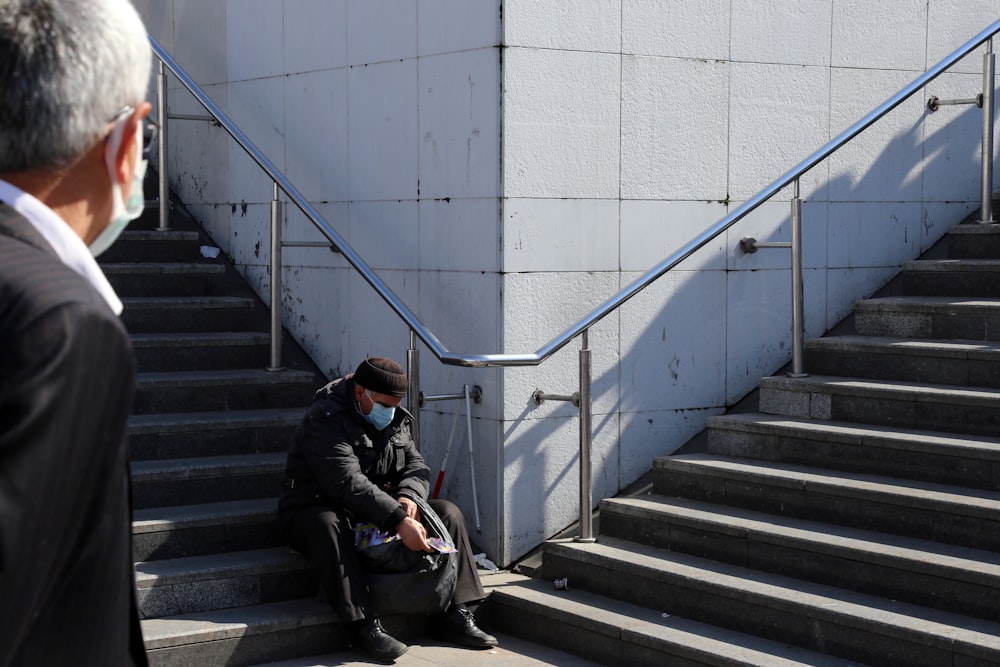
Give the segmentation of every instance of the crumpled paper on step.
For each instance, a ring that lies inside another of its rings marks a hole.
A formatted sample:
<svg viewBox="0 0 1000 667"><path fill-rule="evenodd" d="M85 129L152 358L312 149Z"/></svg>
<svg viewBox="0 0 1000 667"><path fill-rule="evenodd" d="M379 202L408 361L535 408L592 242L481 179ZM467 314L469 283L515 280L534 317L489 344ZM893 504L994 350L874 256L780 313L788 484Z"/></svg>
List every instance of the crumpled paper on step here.
<svg viewBox="0 0 1000 667"><path fill-rule="evenodd" d="M491 571L497 571L499 570L498 566L486 557L485 553L474 554L474 559L478 568Z"/></svg>
<svg viewBox="0 0 1000 667"><path fill-rule="evenodd" d="M220 252L220 248L211 246L200 246L200 252L204 258L209 258L213 259L218 258Z"/></svg>

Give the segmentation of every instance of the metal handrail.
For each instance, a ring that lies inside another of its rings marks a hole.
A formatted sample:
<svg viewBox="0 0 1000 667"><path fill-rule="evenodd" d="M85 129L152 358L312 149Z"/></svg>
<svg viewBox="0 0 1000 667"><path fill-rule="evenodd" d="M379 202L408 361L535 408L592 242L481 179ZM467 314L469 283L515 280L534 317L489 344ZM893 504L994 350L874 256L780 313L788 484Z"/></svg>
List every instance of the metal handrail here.
<svg viewBox="0 0 1000 667"><path fill-rule="evenodd" d="M441 342L301 194L291 183L178 65L151 35L150 40L157 56L223 127L360 274L443 364L470 367L538 365L680 263L840 148L941 74L956 62L1000 31L1000 19L989 26L825 145L724 217L533 353L508 354L459 354L450 352Z"/></svg>
<svg viewBox="0 0 1000 667"><path fill-rule="evenodd" d="M459 354L450 352L288 180L184 71L153 37L149 36L154 53L172 73L273 181L272 218L272 365L278 368L280 328L280 215L279 188L360 274L410 329L410 348L407 355L409 381L408 404L414 411L419 404L419 358L415 339L420 339L443 364L467 367L537 366L580 335L581 339L578 403L580 411L580 541L592 541L590 460L591 430L591 385L590 352L587 341L590 328L789 185L794 183L793 220L795 224L799 178L932 81L966 55L1000 31L1000 20L997 20L830 141L730 213L708 228L533 353L507 354ZM983 221L988 221L991 202L992 112L988 118L984 107L984 138L989 127L990 146L984 146ZM166 87L164 73L159 81L162 140L166 137ZM167 205L165 177L166 160L161 149L160 164L161 209ZM801 282L796 286L793 276L793 316L801 318ZM799 325L793 332L795 339L793 355L799 357L802 331ZM801 246L801 234L793 225L793 246ZM414 437L419 443L419 423L414 424ZM550 399L561 400L569 397L549 395ZM992 111L992 87L990 83L989 96ZM797 260L793 256L793 275Z"/></svg>

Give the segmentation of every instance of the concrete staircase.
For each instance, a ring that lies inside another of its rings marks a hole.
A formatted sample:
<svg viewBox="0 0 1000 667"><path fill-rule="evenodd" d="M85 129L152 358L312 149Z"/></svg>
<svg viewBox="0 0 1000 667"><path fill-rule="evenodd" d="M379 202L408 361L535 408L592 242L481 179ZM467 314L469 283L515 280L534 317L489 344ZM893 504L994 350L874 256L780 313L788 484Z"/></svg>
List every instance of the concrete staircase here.
<svg viewBox="0 0 1000 667"><path fill-rule="evenodd" d="M539 575L493 591L489 606L493 627L611 665L899 665L931 667L1000 664L1000 228L965 224L948 234L947 257L910 262L881 297L858 302L854 319L833 335L807 343L806 378L768 377L760 380L757 410L711 418L703 451L655 460L650 492L602 501L596 544L557 540L546 544ZM553 580L567 578L568 590L556 590Z"/></svg>
<svg viewBox="0 0 1000 667"><path fill-rule="evenodd" d="M1000 297L1000 229L962 224L948 236L949 256L912 262L882 296L857 303L856 315L835 335L808 342L806 378L771 377L760 380L758 410L712 418L702 451L655 460L651 492L602 501L597 544L556 541L546 544L538 578L505 574L479 615L485 626L612 665L1000 665ZM286 335L283 352L286 370L268 372L267 310L226 260L203 259L198 247L213 244L190 219L175 213L170 232L156 231L151 210L100 261L123 301L139 367L134 413L130 420L136 572L147 648L152 665L251 665L342 650L348 640L327 605L318 602L310 566L278 542L273 520L288 440L322 375ZM409 617L386 620L387 629L406 642L427 629ZM556 590L552 581L566 577L570 590Z"/></svg>
<svg viewBox="0 0 1000 667"><path fill-rule="evenodd" d="M344 638L333 622L328 606L317 603L315 583L307 562L279 544L274 526L277 496L283 480L284 452L312 392L326 380L299 349L287 342L283 351L286 369L269 373L269 323L266 309L225 259L203 259L199 246L214 244L191 220L178 213L171 215L171 231L155 231L155 210L149 210L101 259L101 266L125 304L123 319L132 337L138 368L135 404L128 428L132 459L134 557L146 647L153 665L245 665L326 652L343 646Z"/></svg>

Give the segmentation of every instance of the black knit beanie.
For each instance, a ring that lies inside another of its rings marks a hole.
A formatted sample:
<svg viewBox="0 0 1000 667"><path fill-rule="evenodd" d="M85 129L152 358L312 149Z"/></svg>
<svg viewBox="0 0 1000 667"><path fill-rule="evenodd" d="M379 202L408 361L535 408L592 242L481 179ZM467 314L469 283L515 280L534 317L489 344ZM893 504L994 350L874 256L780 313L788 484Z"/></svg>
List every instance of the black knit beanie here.
<svg viewBox="0 0 1000 667"><path fill-rule="evenodd" d="M399 397L407 396L408 384L406 373L400 365L391 359L380 357L367 358L360 364L355 372L353 378L356 383L364 388L377 393Z"/></svg>

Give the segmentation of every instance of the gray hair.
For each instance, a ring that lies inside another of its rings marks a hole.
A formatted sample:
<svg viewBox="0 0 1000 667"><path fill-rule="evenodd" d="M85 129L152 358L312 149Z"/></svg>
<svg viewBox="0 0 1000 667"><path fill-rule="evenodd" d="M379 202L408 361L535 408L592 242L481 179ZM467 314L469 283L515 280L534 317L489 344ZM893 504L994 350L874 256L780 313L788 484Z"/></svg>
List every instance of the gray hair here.
<svg viewBox="0 0 1000 667"><path fill-rule="evenodd" d="M151 49L142 20L129 0L0 0L0 172L63 169L83 154L107 131L109 121L125 106L136 106L145 99L151 68Z"/></svg>

